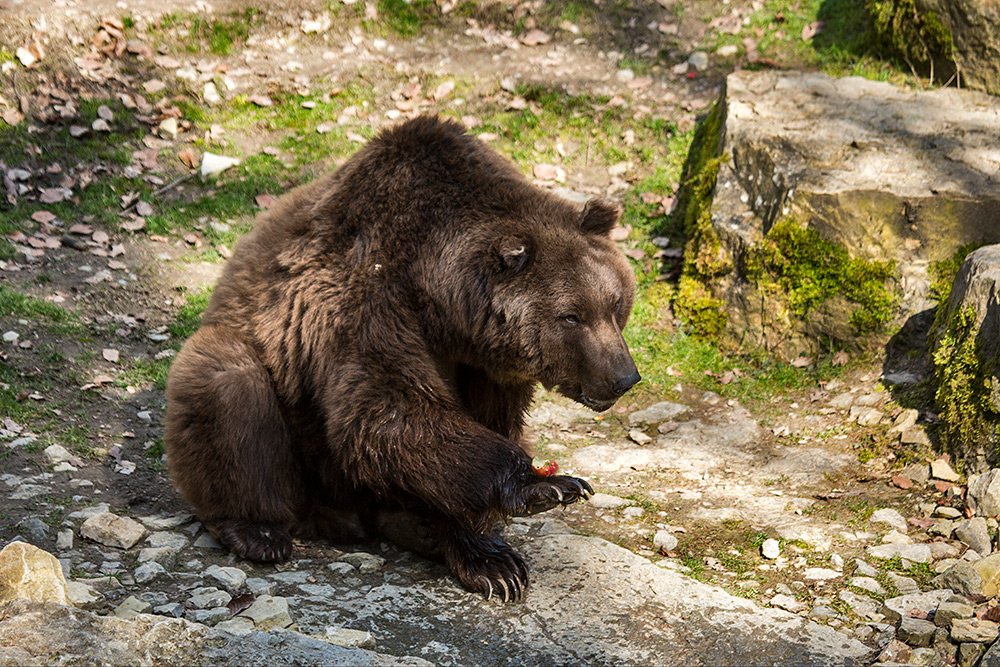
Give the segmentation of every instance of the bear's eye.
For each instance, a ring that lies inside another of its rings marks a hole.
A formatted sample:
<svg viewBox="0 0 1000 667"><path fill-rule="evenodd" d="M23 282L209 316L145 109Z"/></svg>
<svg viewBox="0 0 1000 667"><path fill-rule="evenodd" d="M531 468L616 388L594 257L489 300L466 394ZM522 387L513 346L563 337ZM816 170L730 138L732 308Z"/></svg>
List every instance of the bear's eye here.
<svg viewBox="0 0 1000 667"><path fill-rule="evenodd" d="M571 326L575 326L580 324L581 322L580 318L574 314L564 314L561 319L564 323Z"/></svg>
<svg viewBox="0 0 1000 667"><path fill-rule="evenodd" d="M617 313L621 313L623 309L623 297L619 296L613 308L613 312Z"/></svg>

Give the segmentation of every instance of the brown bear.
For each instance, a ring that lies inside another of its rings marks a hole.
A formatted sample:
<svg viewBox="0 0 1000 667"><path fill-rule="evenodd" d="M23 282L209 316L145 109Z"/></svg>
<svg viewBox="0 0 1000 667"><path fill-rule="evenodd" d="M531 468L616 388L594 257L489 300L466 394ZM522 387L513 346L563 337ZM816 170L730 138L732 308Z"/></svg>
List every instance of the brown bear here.
<svg viewBox="0 0 1000 667"><path fill-rule="evenodd" d="M286 194L257 220L254 230L238 243L214 291L199 328L177 356L169 377L165 440L171 477L208 529L237 556L263 562L289 559L294 535L349 539L370 533L398 510L421 519L453 576L468 590L519 600L528 584L527 565L494 530L503 519L567 505L594 493L586 481L568 476L542 476L532 469L530 456L519 443L524 417L537 382L597 411L605 410L640 379L621 332L632 308L635 285L631 268L609 237L621 211L603 199L593 199L581 209L530 184L513 165L453 122L423 116L385 131L330 175Z"/></svg>

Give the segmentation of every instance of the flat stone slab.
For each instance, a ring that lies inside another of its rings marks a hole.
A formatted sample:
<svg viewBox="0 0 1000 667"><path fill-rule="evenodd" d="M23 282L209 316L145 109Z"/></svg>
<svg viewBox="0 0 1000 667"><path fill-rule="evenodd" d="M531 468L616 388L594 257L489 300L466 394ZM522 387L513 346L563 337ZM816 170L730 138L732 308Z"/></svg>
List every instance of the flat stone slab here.
<svg viewBox="0 0 1000 667"><path fill-rule="evenodd" d="M823 666L864 664L869 648L832 629L779 609L766 608L657 565L642 557L602 539L569 534L535 535L531 540L511 539L531 566L531 587L523 603L507 605L465 593L439 567L406 555L391 567L392 580L366 587L338 587L335 595L314 600L298 598L290 612L303 634L322 635L333 610L359 628L371 627L380 651L398 655L418 655L440 665L494 664L499 665L656 665L661 666L794 664Z"/></svg>

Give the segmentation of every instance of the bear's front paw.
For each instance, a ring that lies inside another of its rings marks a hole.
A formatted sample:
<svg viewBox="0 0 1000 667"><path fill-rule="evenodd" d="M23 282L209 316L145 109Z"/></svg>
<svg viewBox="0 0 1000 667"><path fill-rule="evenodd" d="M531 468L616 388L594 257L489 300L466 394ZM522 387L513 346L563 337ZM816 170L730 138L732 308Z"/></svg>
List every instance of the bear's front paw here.
<svg viewBox="0 0 1000 667"><path fill-rule="evenodd" d="M520 601L526 592L529 584L528 570L523 558L499 537L487 533L474 535L466 534L452 535L446 550L446 562L451 572L466 590L482 594L486 600L496 597L506 602Z"/></svg>
<svg viewBox="0 0 1000 667"><path fill-rule="evenodd" d="M205 521L206 528L225 546L236 556L258 562L281 562L290 559L293 545L291 535L286 527L276 524L262 524L250 521L238 520Z"/></svg>
<svg viewBox="0 0 1000 667"><path fill-rule="evenodd" d="M556 476L548 477L533 475L521 491L520 504L512 514L516 516L526 516L540 513L561 505L566 506L575 502L582 498L587 499L593 495L593 489L586 480L568 476Z"/></svg>

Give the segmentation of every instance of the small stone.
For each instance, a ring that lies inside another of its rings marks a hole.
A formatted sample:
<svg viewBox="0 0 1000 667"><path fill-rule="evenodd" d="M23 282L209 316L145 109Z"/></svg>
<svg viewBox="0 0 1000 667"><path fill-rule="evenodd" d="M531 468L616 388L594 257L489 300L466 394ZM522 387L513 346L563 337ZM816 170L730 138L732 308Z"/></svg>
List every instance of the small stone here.
<svg viewBox="0 0 1000 667"><path fill-rule="evenodd" d="M998 624L990 621L974 619L954 619L951 626L950 635L952 641L956 643L965 642L991 643L998 637Z"/></svg>
<svg viewBox="0 0 1000 667"><path fill-rule="evenodd" d="M736 45L728 44L730 45L724 45L720 47L716 50L716 54L724 58L728 58L734 56L738 53L739 49Z"/></svg>
<svg viewBox="0 0 1000 667"><path fill-rule="evenodd" d="M810 581L823 581L838 578L842 576L841 573L825 568L808 568L803 573L803 578Z"/></svg>
<svg viewBox="0 0 1000 667"><path fill-rule="evenodd" d="M883 544L867 547L866 552L870 557L888 560L897 557L916 562L924 563L928 563L932 561L931 550L927 544Z"/></svg>
<svg viewBox="0 0 1000 667"><path fill-rule="evenodd" d="M55 444L46 448L43 453L49 464L53 465L70 461L72 454L62 446L57 444Z"/></svg>
<svg viewBox="0 0 1000 667"><path fill-rule="evenodd" d="M133 574L136 583L141 584L145 584L151 582L161 575L166 573L165 567L154 561L148 561L136 568Z"/></svg>
<svg viewBox="0 0 1000 667"><path fill-rule="evenodd" d="M60 562L51 554L23 541L13 541L0 552L0 603L19 598L40 602L49 602L62 605L70 605L65 577Z"/></svg>
<svg viewBox="0 0 1000 667"><path fill-rule="evenodd" d="M176 561L177 551L171 547L157 547L153 548L145 548L141 549L138 555L138 563L152 562L156 562L160 564L165 568L172 569Z"/></svg>
<svg viewBox="0 0 1000 667"><path fill-rule="evenodd" d="M972 618L975 613L974 607L958 602L945 601L940 604L936 610L934 616L934 623L939 627L949 627L955 619L961 619Z"/></svg>
<svg viewBox="0 0 1000 667"><path fill-rule="evenodd" d="M900 489L907 490L913 487L913 482L907 477L900 475L896 475L891 477L891 481L893 485Z"/></svg>
<svg viewBox="0 0 1000 667"><path fill-rule="evenodd" d="M983 593L983 579L974 565L966 561L958 561L941 575L933 580L933 584L939 588L946 588L966 597L978 596Z"/></svg>
<svg viewBox="0 0 1000 667"><path fill-rule="evenodd" d="M770 601L771 606L779 608L794 613L798 613L804 610L805 608L804 604L791 595L779 594L772 597Z"/></svg>
<svg viewBox="0 0 1000 667"><path fill-rule="evenodd" d="M914 426L919 416L919 412L914 409L905 409L898 414L894 420L889 432L892 433L900 433Z"/></svg>
<svg viewBox="0 0 1000 667"><path fill-rule="evenodd" d="M936 459L930 463L930 474L931 478L938 479L954 483L959 482L961 478L951 467L947 461L943 459Z"/></svg>
<svg viewBox="0 0 1000 667"><path fill-rule="evenodd" d="M253 620L257 630L265 632L273 628L286 628L292 624L292 620L289 614L287 600L284 598L265 595L257 598L249 608L239 614Z"/></svg>
<svg viewBox="0 0 1000 667"><path fill-rule="evenodd" d="M363 631L333 626L328 626L324 635L317 635L316 638L336 645L353 648L359 648L373 650L376 648L376 644L375 639L369 631Z"/></svg>
<svg viewBox="0 0 1000 667"><path fill-rule="evenodd" d="M70 550L73 548L74 538L74 532L70 529L63 529L58 532L56 540L56 549L62 551Z"/></svg>
<svg viewBox="0 0 1000 667"><path fill-rule="evenodd" d="M351 564L342 562L334 562L328 564L327 567L330 571L337 575L344 576L355 572L355 568Z"/></svg>
<svg viewBox="0 0 1000 667"><path fill-rule="evenodd" d="M595 493L589 500L590 505L596 508L603 509L612 509L620 507L629 503L627 500L613 495L601 493Z"/></svg>
<svg viewBox="0 0 1000 667"><path fill-rule="evenodd" d="M870 520L876 523L882 523L886 524L902 533L907 531L906 520L898 511L888 507L872 512Z"/></svg>
<svg viewBox="0 0 1000 667"><path fill-rule="evenodd" d="M673 534L666 530L658 530L653 537L653 545L662 552L665 553L674 551L678 545L678 540Z"/></svg>
<svg viewBox="0 0 1000 667"><path fill-rule="evenodd" d="M856 420L859 425L864 426L872 426L880 423L884 415L880 411L875 408L867 408L855 406L851 408L851 417Z"/></svg>
<svg viewBox="0 0 1000 667"><path fill-rule="evenodd" d="M238 568L213 565L204 571L205 576L215 579L227 591L232 593L240 589L246 581L247 577L246 573Z"/></svg>
<svg viewBox="0 0 1000 667"><path fill-rule="evenodd" d="M936 535L941 536L947 539L950 539L954 531L955 525L955 521L944 519L934 524L927 530L930 535Z"/></svg>
<svg viewBox="0 0 1000 667"><path fill-rule="evenodd" d="M910 615L911 611L915 610L926 616L938 607L940 603L948 599L953 593L948 590L938 590L925 593L918 593L905 595L885 600L880 611L886 618L887 623L898 623L902 617Z"/></svg>
<svg viewBox="0 0 1000 667"><path fill-rule="evenodd" d="M239 616L218 623L214 626L216 630L222 630L237 635L247 634L254 631L255 627L253 621L248 618Z"/></svg>
<svg viewBox="0 0 1000 667"><path fill-rule="evenodd" d="M193 545L195 548L212 549L222 549L223 547L221 543L209 533L205 532L196 539Z"/></svg>
<svg viewBox="0 0 1000 667"><path fill-rule="evenodd" d="M869 577L873 578L878 576L878 570L866 562L861 559L855 559L855 573L860 576Z"/></svg>
<svg viewBox="0 0 1000 667"><path fill-rule="evenodd" d="M658 402L642 410L632 413L629 417L630 425L634 426L644 424L654 424L676 418L678 416L689 410L688 406L670 402Z"/></svg>
<svg viewBox="0 0 1000 667"><path fill-rule="evenodd" d="M904 616L901 620L899 628L897 631L897 639L913 647L926 647L931 645L937 628L934 623L925 620L914 618Z"/></svg>
<svg viewBox="0 0 1000 667"><path fill-rule="evenodd" d="M140 517L139 521L152 531L166 531L191 522L193 515L188 513L169 516L154 516Z"/></svg>
<svg viewBox="0 0 1000 667"><path fill-rule="evenodd" d="M893 530L882 537L882 542L886 544L913 544L913 539L906 535L895 530Z"/></svg>
<svg viewBox="0 0 1000 667"><path fill-rule="evenodd" d="M850 585L880 596L886 595L886 591L876 579L869 577L858 576L850 578L849 585Z"/></svg>
<svg viewBox="0 0 1000 667"><path fill-rule="evenodd" d="M270 595L272 592L272 583L262 578L248 578L245 583L247 588L254 596L259 597L265 595ZM345 563L332 563L328 566L331 570L333 565L346 566L349 571L353 571L353 567Z"/></svg>
<svg viewBox="0 0 1000 667"><path fill-rule="evenodd" d="M20 531L22 535L26 535L32 543L45 543L48 539L49 527L43 522L36 518L27 518L17 523L16 528Z"/></svg>
<svg viewBox="0 0 1000 667"><path fill-rule="evenodd" d="M921 446L930 446L930 441L923 429L919 427L912 427L902 432L900 442L904 444L909 444Z"/></svg>
<svg viewBox="0 0 1000 667"><path fill-rule="evenodd" d="M938 667L942 664L941 659L936 649L928 647L923 647L919 648L914 648L909 659L909 663L915 667ZM935 638L934 644L940 644ZM946 637L943 642L947 642Z"/></svg>
<svg viewBox="0 0 1000 667"><path fill-rule="evenodd" d="M986 646L980 643L968 642L964 642L959 645L957 653L957 659L958 667L972 667L978 663L982 657L986 651ZM992 667L992 662L991 665L983 665L983 667Z"/></svg>
<svg viewBox="0 0 1000 667"><path fill-rule="evenodd" d="M621 69L616 73L616 77L619 82L626 83L632 81L635 77L634 70L626 68L625 69Z"/></svg>
<svg viewBox="0 0 1000 667"><path fill-rule="evenodd" d="M105 597L101 593L91 586L83 582L70 580L66 582L67 596L70 602L73 606L82 608L102 601Z"/></svg>
<svg viewBox="0 0 1000 667"><path fill-rule="evenodd" d="M932 554L933 560L952 559L957 559L960 554L959 548L952 544L947 542L932 542L929 544Z"/></svg>
<svg viewBox="0 0 1000 667"><path fill-rule="evenodd" d="M708 68L710 62L708 54L702 51L695 51L689 55L687 61L689 65L699 71L702 71Z"/></svg>
<svg viewBox="0 0 1000 667"><path fill-rule="evenodd" d="M204 587L193 590L188 602L192 606L199 609L206 609L227 606L233 597L228 593L213 587Z"/></svg>
<svg viewBox="0 0 1000 667"><path fill-rule="evenodd" d="M384 558L371 554L363 552L357 552L343 555L339 560L352 564L363 574L373 573L381 569L386 562Z"/></svg>
<svg viewBox="0 0 1000 667"><path fill-rule="evenodd" d="M854 394L848 392L840 394L832 399L828 404L828 406L838 409L845 410L849 408L853 405L855 398Z"/></svg>
<svg viewBox="0 0 1000 667"><path fill-rule="evenodd" d="M981 592L984 597L991 598L997 596L1000 591L1000 554L994 554L984 558L978 559L973 563L973 567L980 577L982 581L982 590Z"/></svg>
<svg viewBox="0 0 1000 667"><path fill-rule="evenodd" d="M82 536L104 545L124 549L128 549L135 545L146 533L145 528L137 522L127 517L121 517L109 512L103 512L86 520L82 526L80 532Z"/></svg>
<svg viewBox="0 0 1000 667"><path fill-rule="evenodd" d="M990 537L987 523L985 518L981 517L975 517L964 521L957 522L954 527L954 534L955 538L966 544L982 556L989 555L992 550L992 543Z"/></svg>
<svg viewBox="0 0 1000 667"><path fill-rule="evenodd" d="M188 620L210 626L214 626L219 623L230 619L231 615L228 608L224 606L221 606L208 609L196 609L188 611L185 616Z"/></svg>
<svg viewBox="0 0 1000 667"><path fill-rule="evenodd" d="M980 475L975 475L969 479L967 498L968 504L982 516L993 516L1000 515L1000 469L994 468Z"/></svg>
<svg viewBox="0 0 1000 667"><path fill-rule="evenodd" d="M207 104L212 105L218 104L222 99L214 82L208 82L204 84L203 93L203 98Z"/></svg>
<svg viewBox="0 0 1000 667"><path fill-rule="evenodd" d="M149 603L134 596L129 596L121 603L116 607L113 613L116 617L124 619L129 619L141 613L147 613L151 611L152 607Z"/></svg>
<svg viewBox="0 0 1000 667"><path fill-rule="evenodd" d="M648 444L652 442L652 438L639 429L631 429L628 434L628 437L635 442L640 446Z"/></svg>
<svg viewBox="0 0 1000 667"><path fill-rule="evenodd" d="M160 122L158 126L159 132L162 136L168 136L173 139L177 136L179 127L178 126L177 119L171 116Z"/></svg>
<svg viewBox="0 0 1000 667"><path fill-rule="evenodd" d="M761 544L761 553L763 557L772 560L777 559L781 553L779 541L773 538L768 538Z"/></svg>
<svg viewBox="0 0 1000 667"><path fill-rule="evenodd" d="M176 618L181 618L184 614L184 606L178 603L166 603L168 604L158 606L153 608L153 613L160 615Z"/></svg>
<svg viewBox="0 0 1000 667"><path fill-rule="evenodd" d="M937 505L933 511L932 516L947 519L957 519L963 517L962 512L952 507L944 505Z"/></svg>
<svg viewBox="0 0 1000 667"><path fill-rule="evenodd" d="M848 590L841 590L838 594L838 598L849 605L854 612L859 616L863 618L869 619L882 618L878 613L879 605L869 597L860 595Z"/></svg>
<svg viewBox="0 0 1000 667"><path fill-rule="evenodd" d="M897 664L907 664L912 653L912 649L904 643L894 638L878 656L878 661L882 663Z"/></svg>
<svg viewBox="0 0 1000 667"><path fill-rule="evenodd" d="M158 606L166 605L169 601L167 594L161 591L146 591L139 594L138 597L152 605L154 609Z"/></svg>

